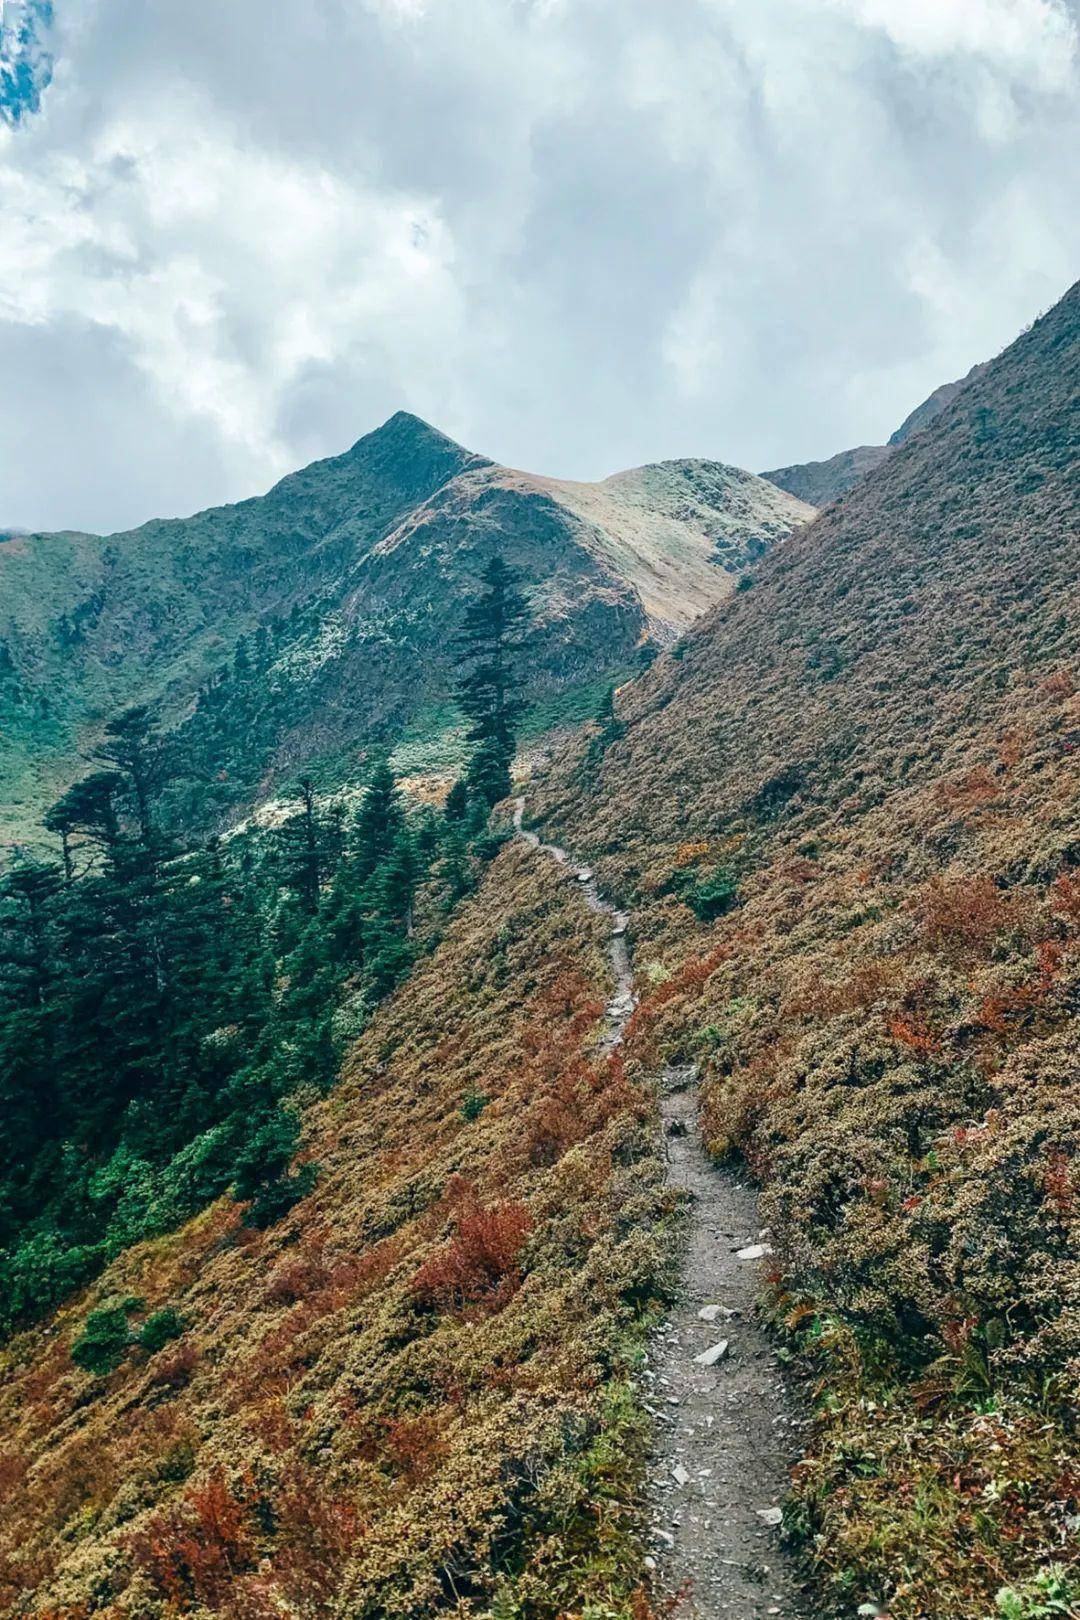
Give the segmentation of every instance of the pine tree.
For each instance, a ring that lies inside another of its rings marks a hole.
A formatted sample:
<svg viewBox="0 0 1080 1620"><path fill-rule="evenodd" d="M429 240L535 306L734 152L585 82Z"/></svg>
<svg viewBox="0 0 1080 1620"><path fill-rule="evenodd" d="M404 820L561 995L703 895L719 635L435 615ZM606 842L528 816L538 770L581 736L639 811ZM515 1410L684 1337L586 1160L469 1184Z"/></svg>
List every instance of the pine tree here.
<svg viewBox="0 0 1080 1620"><path fill-rule="evenodd" d="M509 794L517 730L524 707L520 695L522 683L516 666L529 610L518 587L519 575L495 553L482 572L483 591L468 607L459 641L459 678L456 697L471 723L467 738L476 745L464 779L470 796L490 807Z"/></svg>
<svg viewBox="0 0 1080 1620"><path fill-rule="evenodd" d="M277 829L277 841L282 882L295 893L304 912L311 917L318 911L323 878L326 865L326 828L317 807L313 781L305 776L298 785L300 808Z"/></svg>

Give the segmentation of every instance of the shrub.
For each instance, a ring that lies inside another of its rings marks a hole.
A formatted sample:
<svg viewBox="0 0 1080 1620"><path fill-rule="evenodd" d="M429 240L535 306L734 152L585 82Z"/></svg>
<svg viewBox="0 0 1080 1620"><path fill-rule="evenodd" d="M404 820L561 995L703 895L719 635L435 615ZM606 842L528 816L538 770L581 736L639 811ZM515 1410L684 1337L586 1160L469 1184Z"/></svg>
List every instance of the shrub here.
<svg viewBox="0 0 1080 1620"><path fill-rule="evenodd" d="M996 1607L1005 1620L1050 1620L1055 1616L1068 1617L1076 1615L1080 1606L1080 1587L1071 1580L1066 1570L1061 1565L1051 1565L1040 1571L1033 1580L1018 1588L1014 1587L1004 1588L997 1594Z"/></svg>
<svg viewBox="0 0 1080 1620"><path fill-rule="evenodd" d="M249 1225L261 1228L271 1226L311 1191L317 1172L312 1164L303 1165L294 1173L289 1173L289 1167L299 1139L299 1127L296 1116L284 1110L276 1110L255 1133L239 1155L235 1168L234 1195L240 1201L250 1201L245 1219Z"/></svg>
<svg viewBox="0 0 1080 1620"><path fill-rule="evenodd" d="M80 1338L73 1343L71 1351L72 1360L83 1370L97 1376L103 1376L111 1372L120 1364L133 1341L127 1318L130 1311L135 1308L135 1301L124 1302L91 1312L88 1316Z"/></svg>
<svg viewBox="0 0 1080 1620"><path fill-rule="evenodd" d="M486 1095L472 1088L464 1098L461 1107L461 1114L465 1121L470 1123L478 1119L490 1100Z"/></svg>
<svg viewBox="0 0 1080 1620"><path fill-rule="evenodd" d="M481 1205L474 1190L469 1188L462 1194L454 1236L448 1244L423 1263L412 1282L413 1292L421 1302L455 1312L482 1305L486 1311L496 1310L520 1287L521 1273L517 1263L533 1223L526 1205L515 1200L488 1209Z"/></svg>
<svg viewBox="0 0 1080 1620"><path fill-rule="evenodd" d="M168 1306L150 1315L143 1324L137 1336L139 1345L150 1354L154 1354L168 1343L181 1336L185 1329L186 1324L174 1307Z"/></svg>
<svg viewBox="0 0 1080 1620"><path fill-rule="evenodd" d="M726 868L718 868L695 880L691 870L684 868L676 872L670 883L671 890L679 896L701 921L711 922L724 915L736 905L738 893L737 877Z"/></svg>

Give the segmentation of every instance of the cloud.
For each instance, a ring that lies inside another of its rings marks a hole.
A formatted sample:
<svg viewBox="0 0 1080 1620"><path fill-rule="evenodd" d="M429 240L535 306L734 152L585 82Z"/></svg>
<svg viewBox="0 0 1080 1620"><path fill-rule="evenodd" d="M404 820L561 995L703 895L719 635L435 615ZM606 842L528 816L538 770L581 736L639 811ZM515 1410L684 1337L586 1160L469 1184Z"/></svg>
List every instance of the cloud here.
<svg viewBox="0 0 1080 1620"><path fill-rule="evenodd" d="M482 452L541 471L593 477L645 459L691 453L768 466L883 437L929 389L1000 347L1077 273L1080 216L1063 152L1079 138L1076 14L1055 0L592 0L296 0L273 17L256 1L59 0L49 37L54 76L39 105L0 133L0 519L11 524L107 528L250 493L306 459L337 451L399 407L411 408Z"/></svg>

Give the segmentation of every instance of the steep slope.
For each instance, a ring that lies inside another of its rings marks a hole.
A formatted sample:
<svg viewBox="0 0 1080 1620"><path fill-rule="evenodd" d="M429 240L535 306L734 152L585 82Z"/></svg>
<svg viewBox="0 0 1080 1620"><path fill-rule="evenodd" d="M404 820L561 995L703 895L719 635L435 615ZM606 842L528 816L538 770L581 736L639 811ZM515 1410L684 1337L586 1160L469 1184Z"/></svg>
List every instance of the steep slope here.
<svg viewBox="0 0 1080 1620"><path fill-rule="evenodd" d="M888 1612L896 1620L986 1620L998 1591L1075 1557L1078 1195L1073 1161L1080 1134L1074 1039L1080 972L1076 382L1080 360L1080 288L1075 290L846 501L766 558L752 588L721 604L622 696L617 725L588 732L529 793L529 808L572 849L592 853L603 892L632 901L639 1001L619 1050L603 1051L607 918L588 912L576 881L518 844L500 852L441 940L354 1045L339 1089L307 1109L304 1154L322 1167L313 1191L265 1233L244 1228L231 1204L127 1253L53 1321L6 1346L0 1410L0 1595L11 1615L414 1616L647 1616L635 1499L646 1433L632 1375L673 1278L652 1079L660 1066L692 1061L703 1070L703 1129L716 1155L744 1155L763 1182L775 1253L770 1303L821 1395L786 1520L821 1583L820 1613ZM93 1378L70 1359L90 1310L107 1303L137 1322L172 1306L179 1336L159 1349L131 1342L114 1370ZM1068 1574L1045 1574L1061 1614L1077 1604Z"/></svg>
<svg viewBox="0 0 1080 1620"><path fill-rule="evenodd" d="M5 1349L0 1404L0 1613L153 1617L182 1613L271 1616L481 1614L557 1615L633 1592L641 1577L631 1497L645 1432L627 1383L648 1320L663 1292L670 1197L664 1193L651 1098L593 1045L607 992L603 920L582 905L577 884L520 845L499 855L481 894L459 909L444 940L355 1046L337 1090L307 1113L305 1155L321 1167L314 1192L265 1234L241 1226L239 1207L224 1202L176 1234L131 1250L48 1328L25 1333ZM183 1331L151 1355L134 1347L111 1374L91 1378L72 1363L70 1348L92 1306L126 1301L133 1324L171 1307Z"/></svg>
<svg viewBox="0 0 1080 1620"><path fill-rule="evenodd" d="M465 450L414 417L400 413L346 454L291 475L262 498L106 538L75 534L19 536L0 543L0 723L3 739L0 791L12 832L22 829L70 777L74 762L109 716L129 701L160 701L175 722L188 719L208 775L222 776L221 812L249 801L283 772L360 746L375 734L397 736L411 723L436 733L447 724L448 656L456 624L491 547L498 544L526 576L538 618L532 697L549 700L573 685L627 670L641 644L665 645L730 587L734 576L811 512L752 475L708 463L673 463L592 485L570 485L509 472Z"/></svg>
<svg viewBox="0 0 1080 1620"><path fill-rule="evenodd" d="M960 380L940 386L909 415L884 445L866 445L842 452L822 461L800 464L765 472L761 476L800 499L820 508L829 504L870 474L915 432L929 425L963 388L987 368L982 362Z"/></svg>
<svg viewBox="0 0 1080 1620"><path fill-rule="evenodd" d="M1080 969L1080 489L1079 480L1080 286L1074 289L859 487L765 562L752 588L716 610L620 702L621 738L574 749L532 804L562 840L593 855L601 883L636 907L636 956L653 978L627 1035L630 1073L692 1058L704 1066L703 1130L716 1153L743 1155L765 1183L764 1213L777 1245L773 1300L778 1319L822 1382L816 1444L798 1474L789 1519L838 1613L877 1602L896 1620L987 1616L1000 1589L1039 1579L1070 1613L1079 1589L1049 1567L1074 1558L1080 1472L1074 1425L1080 1346L1080 1082L1076 1062Z"/></svg>

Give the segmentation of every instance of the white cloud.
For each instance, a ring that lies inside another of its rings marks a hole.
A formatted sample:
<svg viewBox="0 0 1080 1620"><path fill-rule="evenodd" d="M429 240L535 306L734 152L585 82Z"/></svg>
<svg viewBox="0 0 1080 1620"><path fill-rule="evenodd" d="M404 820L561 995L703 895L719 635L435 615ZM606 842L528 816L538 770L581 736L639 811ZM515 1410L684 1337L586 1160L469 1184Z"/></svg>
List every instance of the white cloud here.
<svg viewBox="0 0 1080 1620"><path fill-rule="evenodd" d="M296 0L278 20L252 0L216 7L179 0L58 0L55 77L39 112L0 134L0 520L104 527L248 493L304 459L338 450L399 406L415 409L476 448L516 464L585 477L665 454L709 454L760 467L885 435L929 389L999 347L1075 275L1080 229L1070 169L1059 159L1079 138L1075 17L1055 0L640 0Z"/></svg>
<svg viewBox="0 0 1080 1620"><path fill-rule="evenodd" d="M826 0L865 25L882 31L898 48L923 58L954 54L983 57L1025 77L1061 90L1071 81L1070 58L1076 47L1076 23L1062 0Z"/></svg>

